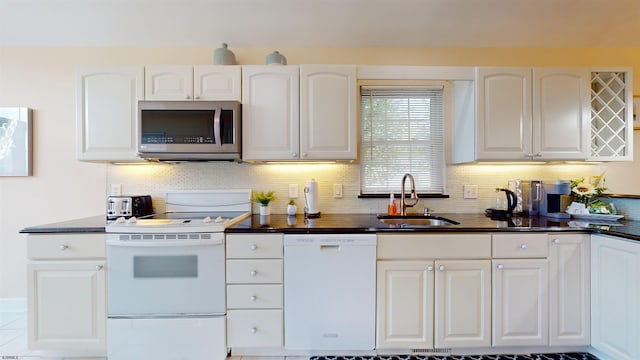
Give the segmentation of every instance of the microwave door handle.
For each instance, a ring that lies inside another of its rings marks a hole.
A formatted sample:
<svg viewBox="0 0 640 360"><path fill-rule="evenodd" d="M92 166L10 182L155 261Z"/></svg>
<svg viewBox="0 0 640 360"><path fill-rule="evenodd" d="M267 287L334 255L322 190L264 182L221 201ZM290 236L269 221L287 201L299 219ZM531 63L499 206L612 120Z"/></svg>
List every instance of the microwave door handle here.
<svg viewBox="0 0 640 360"><path fill-rule="evenodd" d="M215 144L220 147L222 146L221 137L220 131L221 131L220 119L221 115L222 109L221 107L214 107L214 136Z"/></svg>

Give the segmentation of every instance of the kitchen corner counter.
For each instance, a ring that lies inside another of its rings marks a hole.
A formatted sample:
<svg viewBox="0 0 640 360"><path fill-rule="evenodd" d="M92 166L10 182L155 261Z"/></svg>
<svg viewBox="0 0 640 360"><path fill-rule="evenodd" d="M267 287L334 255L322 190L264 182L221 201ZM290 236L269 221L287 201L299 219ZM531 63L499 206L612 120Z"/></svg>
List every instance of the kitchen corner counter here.
<svg viewBox="0 0 640 360"><path fill-rule="evenodd" d="M54 233L104 233L106 224L106 215L97 215L95 216L89 217L54 223L29 227L24 228L19 231L19 233L33 234Z"/></svg>
<svg viewBox="0 0 640 360"><path fill-rule="evenodd" d="M267 216L254 215L233 227L227 229L226 233L245 233L249 232L262 233L276 232L293 234L310 233L351 233L374 232L481 232L524 231L545 232L568 231L583 231L618 236L634 240L640 241L640 221L621 221L615 225L599 224L591 224L587 226L574 226L574 222L567 219L556 219L544 217L514 217L510 219L494 219L481 214L438 214L436 215L459 222L461 224L426 228L401 228L381 223L375 214L323 214L318 218L306 218L302 215L291 217L281 214L276 214Z"/></svg>

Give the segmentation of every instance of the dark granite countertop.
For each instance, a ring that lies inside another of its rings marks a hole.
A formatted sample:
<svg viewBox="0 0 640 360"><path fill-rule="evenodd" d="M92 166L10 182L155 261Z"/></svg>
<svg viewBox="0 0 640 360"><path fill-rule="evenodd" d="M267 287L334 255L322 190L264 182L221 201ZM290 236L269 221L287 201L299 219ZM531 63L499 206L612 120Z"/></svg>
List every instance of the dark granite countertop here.
<svg viewBox="0 0 640 360"><path fill-rule="evenodd" d="M542 217L514 217L510 219L493 219L482 214L435 214L459 222L460 224L440 227L424 228L401 228L381 223L374 214L323 214L318 218L305 219L303 215L292 217L282 214L275 214L265 217L254 215L233 227L227 229L226 233L272 233L277 232L297 234L312 233L351 233L372 232L383 233L396 232L400 233L423 232L487 232L518 231L550 232L561 231L585 231L618 236L633 240L640 241L640 221L621 220L612 224L587 224L579 222ZM24 228L19 233L39 234L48 233L101 233L105 231L106 220L104 214L90 217Z"/></svg>
<svg viewBox="0 0 640 360"><path fill-rule="evenodd" d="M89 217L54 223L29 227L20 230L20 233L32 233L30 234L43 233L105 233L106 218L105 214Z"/></svg>

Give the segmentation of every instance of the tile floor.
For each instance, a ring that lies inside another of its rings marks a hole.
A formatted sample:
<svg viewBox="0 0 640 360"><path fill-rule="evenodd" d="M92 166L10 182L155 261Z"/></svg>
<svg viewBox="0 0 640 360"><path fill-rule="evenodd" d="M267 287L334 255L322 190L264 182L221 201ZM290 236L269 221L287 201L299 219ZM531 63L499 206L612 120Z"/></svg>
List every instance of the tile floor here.
<svg viewBox="0 0 640 360"><path fill-rule="evenodd" d="M27 322L26 299L4 299L0 304L0 359L32 359L27 348Z"/></svg>

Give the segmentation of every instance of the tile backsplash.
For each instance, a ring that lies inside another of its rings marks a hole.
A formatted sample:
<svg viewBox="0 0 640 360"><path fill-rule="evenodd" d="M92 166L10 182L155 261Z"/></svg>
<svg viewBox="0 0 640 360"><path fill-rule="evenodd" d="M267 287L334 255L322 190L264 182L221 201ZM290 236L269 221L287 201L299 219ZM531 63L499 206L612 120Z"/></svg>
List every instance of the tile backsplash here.
<svg viewBox="0 0 640 360"><path fill-rule="evenodd" d="M152 195L156 211L164 211L164 195L167 190L182 189L199 189L250 188L256 191L274 190L278 199L272 205L272 213L286 213L286 206L289 199L289 184L298 184L299 197L295 199L300 213L304 206L304 196L303 189L307 181L313 178L319 182L319 195L318 208L323 213L378 213L385 212L388 199L358 199L360 188L360 166L356 164L254 164L227 162L194 162L192 163L128 165L108 165L107 174L107 184L122 184L123 194L137 195L144 194ZM587 164L531 165L474 165L449 165L446 170L446 191L450 198L422 198L414 210L421 213L426 205L433 213L482 213L486 208L495 206L495 187L506 187L509 179L541 179L547 181L585 177L599 175L599 169L594 165ZM478 185L478 199L463 199L463 186L466 184ZM333 184L343 184L343 198L333 199ZM400 192L400 181L399 179L396 194ZM258 210L254 204L254 213Z"/></svg>

